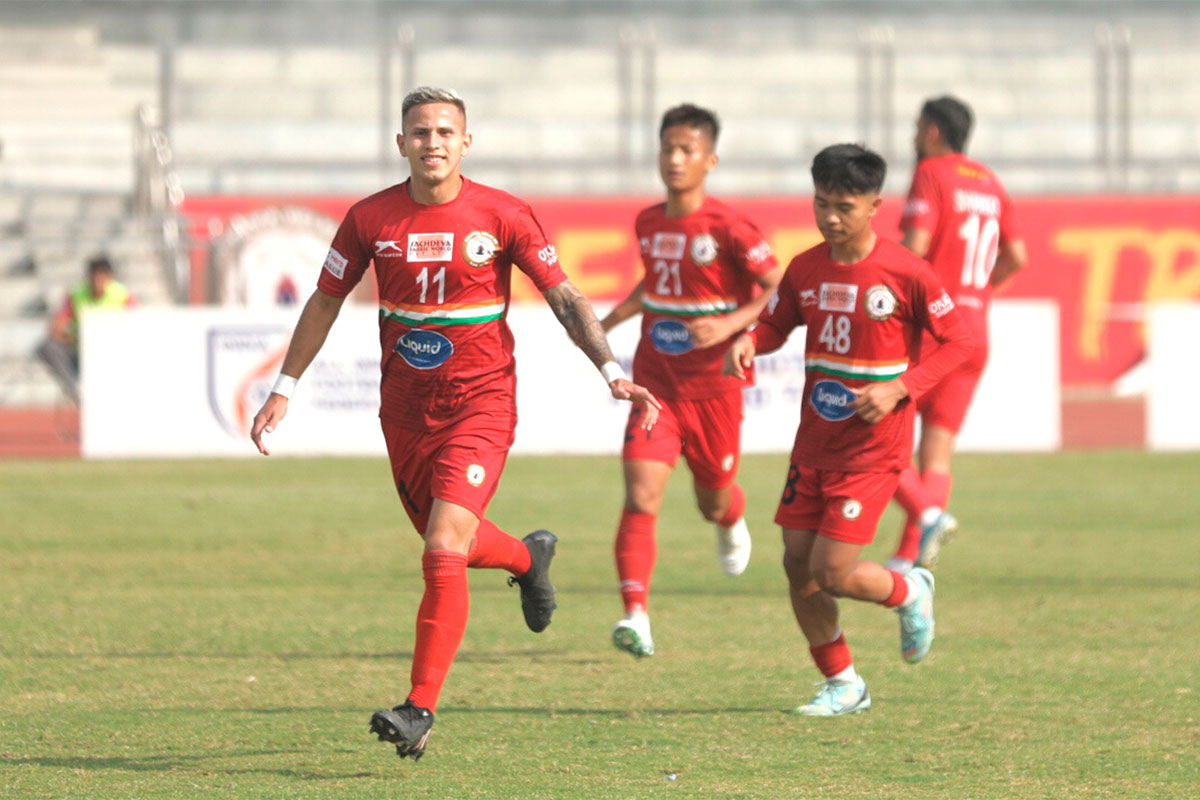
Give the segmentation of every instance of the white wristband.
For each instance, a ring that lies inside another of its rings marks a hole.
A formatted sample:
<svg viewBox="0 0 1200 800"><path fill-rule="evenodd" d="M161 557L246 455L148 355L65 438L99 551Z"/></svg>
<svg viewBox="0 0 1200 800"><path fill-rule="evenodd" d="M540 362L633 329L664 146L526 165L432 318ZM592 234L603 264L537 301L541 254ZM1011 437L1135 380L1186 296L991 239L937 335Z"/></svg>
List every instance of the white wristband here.
<svg viewBox="0 0 1200 800"><path fill-rule="evenodd" d="M600 373L609 385L615 380L627 378L626 374L622 367L615 361L608 361L600 367Z"/></svg>
<svg viewBox="0 0 1200 800"><path fill-rule="evenodd" d="M289 399L291 398L298 383L298 379L281 373L273 386L272 393L277 394Z"/></svg>

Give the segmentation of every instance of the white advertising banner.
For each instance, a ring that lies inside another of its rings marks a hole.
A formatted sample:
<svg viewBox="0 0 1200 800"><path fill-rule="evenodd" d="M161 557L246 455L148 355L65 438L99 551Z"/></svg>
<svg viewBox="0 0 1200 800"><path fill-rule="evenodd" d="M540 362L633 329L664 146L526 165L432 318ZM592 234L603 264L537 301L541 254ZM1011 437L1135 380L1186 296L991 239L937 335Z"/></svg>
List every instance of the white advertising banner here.
<svg viewBox="0 0 1200 800"><path fill-rule="evenodd" d="M1164 303L1153 305L1149 318L1147 425L1147 442L1152 450L1200 449L1200 418L1195 409L1196 398L1200 391L1200 374L1197 370L1196 344L1200 342L1200 303Z"/></svg>
<svg viewBox="0 0 1200 800"><path fill-rule="evenodd" d="M251 421L275 381L298 311L197 308L139 308L126 313L87 316L82 337L82 452L87 458L122 457L248 456L257 454L247 436ZM617 454L620 450L629 404L612 399L597 371L572 344L548 307L534 305L513 307L508 316L516 341L519 422L513 453ZM960 438L963 450L1053 450L1060 442L1057 311L1052 303L1001 303L994 306L992 357ZM370 307L345 307L321 352L301 380L284 423L267 439L274 455L385 455L378 419L379 353L377 313ZM804 380L802 331L796 331L781 351L757 360L758 384L747 390L743 442L745 452L788 452L796 432ZM610 339L616 358L629 370L640 329L636 319L614 330Z"/></svg>

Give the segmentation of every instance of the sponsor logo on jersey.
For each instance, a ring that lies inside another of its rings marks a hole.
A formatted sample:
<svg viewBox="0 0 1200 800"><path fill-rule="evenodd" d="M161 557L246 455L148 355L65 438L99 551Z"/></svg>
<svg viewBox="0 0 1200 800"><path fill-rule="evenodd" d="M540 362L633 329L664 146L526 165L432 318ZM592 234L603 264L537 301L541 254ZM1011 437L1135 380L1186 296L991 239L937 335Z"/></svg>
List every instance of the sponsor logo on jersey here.
<svg viewBox="0 0 1200 800"><path fill-rule="evenodd" d="M693 343L689 332L685 324L677 320L670 319L656 321L650 330L650 337L655 349L665 354L674 355L685 353L693 349Z"/></svg>
<svg viewBox="0 0 1200 800"><path fill-rule="evenodd" d="M718 245L716 239L711 235L706 233L697 235L692 239L689 252L692 261L699 266L706 266L714 262L718 253Z"/></svg>
<svg viewBox="0 0 1200 800"><path fill-rule="evenodd" d="M404 254L404 249L401 243L395 240L387 240L385 241L377 241L374 243L375 247L375 258L403 258Z"/></svg>
<svg viewBox="0 0 1200 800"><path fill-rule="evenodd" d="M471 464L466 471L466 479L469 484L474 487L479 487L484 481L486 474L484 467L479 464Z"/></svg>
<svg viewBox="0 0 1200 800"><path fill-rule="evenodd" d="M984 216L996 217L1000 216L1000 199L995 195L960 189L955 189L953 195L953 202L955 211L961 213L972 213Z"/></svg>
<svg viewBox="0 0 1200 800"><path fill-rule="evenodd" d="M344 279L345 269L348 263L348 259L343 256L334 248L330 248L327 255L323 266L325 270L338 279Z"/></svg>
<svg viewBox="0 0 1200 800"><path fill-rule="evenodd" d="M657 258L677 260L683 257L685 251L687 236L680 233L654 233L650 250L651 257Z"/></svg>
<svg viewBox="0 0 1200 800"><path fill-rule="evenodd" d="M821 418L831 421L842 421L854 415L854 410L849 407L854 400L856 396L852 391L840 382L828 379L817 382L813 388L808 400Z"/></svg>
<svg viewBox="0 0 1200 800"><path fill-rule="evenodd" d="M822 283L820 287L819 310L839 312L852 312L857 304L858 286L854 284L832 283Z"/></svg>
<svg viewBox="0 0 1200 800"><path fill-rule="evenodd" d="M747 251L746 256L747 260L753 263L761 263L773 255L773 252L768 242L762 241Z"/></svg>
<svg viewBox="0 0 1200 800"><path fill-rule="evenodd" d="M805 289L800 291L799 296L799 305L803 308L818 304L817 290L811 289Z"/></svg>
<svg viewBox="0 0 1200 800"><path fill-rule="evenodd" d="M864 311L871 320L883 321L889 318L895 311L898 305L898 301L894 293L886 285L876 284L867 289L864 299Z"/></svg>
<svg viewBox="0 0 1200 800"><path fill-rule="evenodd" d="M555 247L549 244L547 246L538 251L537 255L540 260L551 266L557 263L558 259L557 253Z"/></svg>
<svg viewBox="0 0 1200 800"><path fill-rule="evenodd" d="M930 206L923 198L917 197L909 197L905 204L903 212L903 216L908 217L913 217L925 214L930 211Z"/></svg>
<svg viewBox="0 0 1200 800"><path fill-rule="evenodd" d="M861 502L855 499L849 499L844 502L841 511L843 517L847 520L854 520L860 517L863 509Z"/></svg>
<svg viewBox="0 0 1200 800"><path fill-rule="evenodd" d="M943 288L942 294L937 298L929 303L928 308L930 316L937 318L942 317L954 308L954 302Z"/></svg>
<svg viewBox="0 0 1200 800"><path fill-rule="evenodd" d="M425 262L443 262L451 260L453 256L454 234L450 233L412 233L408 234L407 259L410 263Z"/></svg>
<svg viewBox="0 0 1200 800"><path fill-rule="evenodd" d="M437 332L423 329L411 329L399 338L394 349L411 367L424 370L438 368L453 354L454 348L452 343L448 338Z"/></svg>
<svg viewBox="0 0 1200 800"><path fill-rule="evenodd" d="M494 235L486 231L473 231L464 238L463 247L463 257L471 266L480 267L487 265L493 261L499 249L499 241Z"/></svg>

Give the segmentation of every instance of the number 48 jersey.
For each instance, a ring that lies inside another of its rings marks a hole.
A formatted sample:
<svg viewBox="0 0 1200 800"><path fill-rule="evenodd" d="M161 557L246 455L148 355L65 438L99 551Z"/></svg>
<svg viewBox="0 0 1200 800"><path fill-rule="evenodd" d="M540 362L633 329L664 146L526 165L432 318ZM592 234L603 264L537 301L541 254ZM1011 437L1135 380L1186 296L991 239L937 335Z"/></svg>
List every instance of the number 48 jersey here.
<svg viewBox="0 0 1200 800"><path fill-rule="evenodd" d="M900 224L901 230L920 229L931 233L930 246L926 256L958 307L978 343L986 344L986 313L990 300L990 280L1000 244L1018 238L1010 199L997 178L986 166L960 153L919 160Z"/></svg>
<svg viewBox="0 0 1200 800"><path fill-rule="evenodd" d="M556 254L528 205L513 195L464 179L458 196L446 204L422 205L411 198L406 181L360 201L349 210L334 239L318 283L319 290L334 297L345 297L359 281L373 259L378 287L382 354L381 419L414 429L433 429L459 417L464 399L490 397L497 411L515 415L513 338L505 319L510 293L511 266L517 265L543 293L566 280Z"/></svg>
<svg viewBox="0 0 1200 800"><path fill-rule="evenodd" d="M759 355L779 348L794 328L806 325L805 376L800 424L792 455L793 462L812 468L843 472L898 472L911 461L915 401L967 358L974 346L954 304L927 263L897 243L879 236L873 252L851 266L831 260L829 244L819 245L793 258L770 305L759 316L759 324L751 333ZM857 388L899 377L910 394L878 423L866 423L851 407ZM921 332L928 332L939 346L930 353L921 353Z"/></svg>
<svg viewBox="0 0 1200 800"><path fill-rule="evenodd" d="M665 202L648 208L639 213L635 225L644 267L641 338L634 359L634 379L664 399L702 399L742 389L742 382L721 374L722 362L733 338L702 350L694 346L686 324L699 317L728 314L752 298L758 277L778 267L773 252L755 225L715 198L707 197L700 208L682 218L667 217Z"/></svg>

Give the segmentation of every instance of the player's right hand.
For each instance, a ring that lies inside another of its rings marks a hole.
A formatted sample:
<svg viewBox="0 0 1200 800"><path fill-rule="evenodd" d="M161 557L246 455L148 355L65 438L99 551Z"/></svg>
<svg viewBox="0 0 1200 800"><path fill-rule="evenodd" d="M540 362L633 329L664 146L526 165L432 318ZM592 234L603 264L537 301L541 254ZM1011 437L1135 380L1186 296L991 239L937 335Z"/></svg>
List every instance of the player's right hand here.
<svg viewBox="0 0 1200 800"><path fill-rule="evenodd" d="M752 365L755 353L754 340L747 334L743 334L735 340L726 354L722 370L723 374L743 380L747 379L744 371Z"/></svg>
<svg viewBox="0 0 1200 800"><path fill-rule="evenodd" d="M644 412L641 422L640 427L650 431L657 420L661 404L649 390L624 378L618 378L610 383L610 390L614 398L643 404Z"/></svg>
<svg viewBox="0 0 1200 800"><path fill-rule="evenodd" d="M270 452L262 438L263 434L273 432L276 426L286 415L288 407L288 399L280 394L271 393L263 406L255 416L251 431L251 438L261 454L270 456Z"/></svg>

